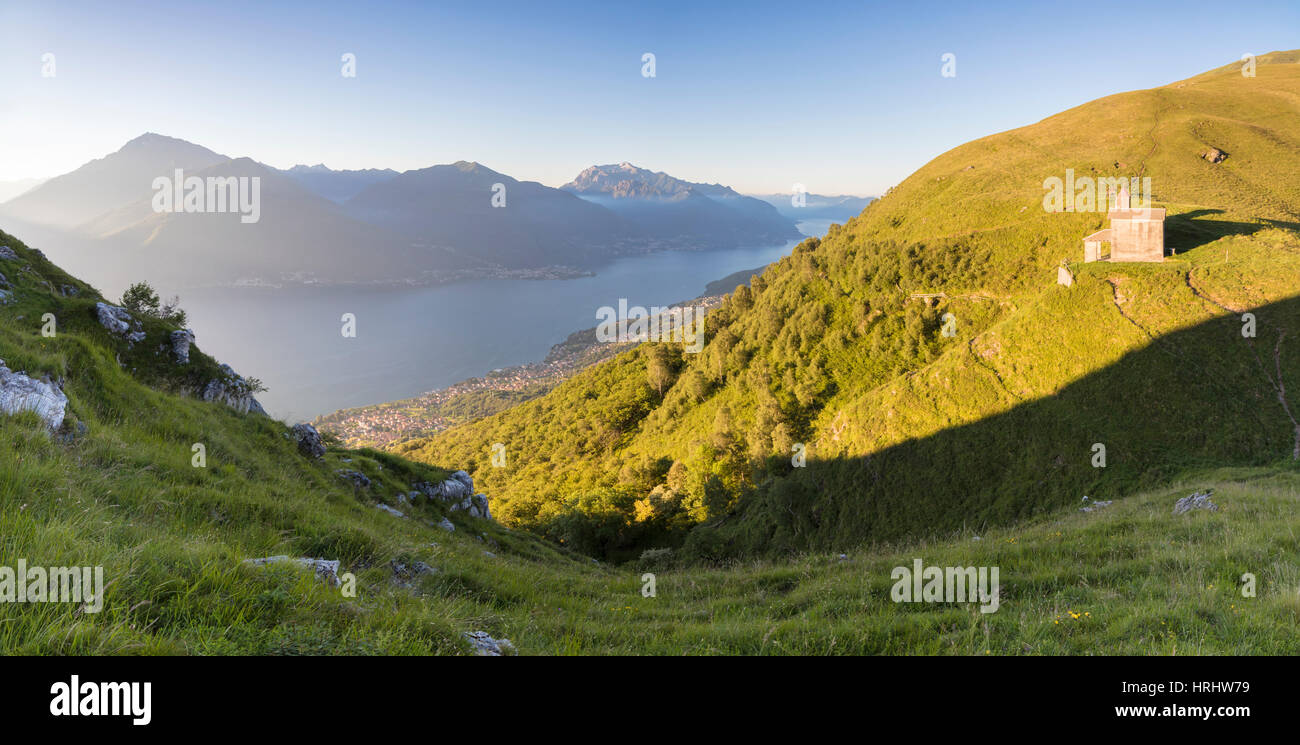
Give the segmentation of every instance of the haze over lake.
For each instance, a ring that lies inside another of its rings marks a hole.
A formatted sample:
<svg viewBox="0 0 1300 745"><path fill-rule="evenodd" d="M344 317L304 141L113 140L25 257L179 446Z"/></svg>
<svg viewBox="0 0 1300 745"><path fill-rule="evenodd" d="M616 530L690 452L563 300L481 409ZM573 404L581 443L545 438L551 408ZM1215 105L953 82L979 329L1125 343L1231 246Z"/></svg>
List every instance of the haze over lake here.
<svg viewBox="0 0 1300 745"><path fill-rule="evenodd" d="M258 397L271 415L287 421L300 421L340 409L411 397L504 367L542 360L552 346L576 331L597 325L596 308L627 298L629 305L662 306L700 296L708 283L738 271L762 266L788 254L797 241L781 245L700 252L664 252L620 259L596 271L598 276L566 280L482 280L428 288L389 290L314 287L189 289L181 295L200 349L231 365L239 374L260 378L269 390ZM807 235L824 235L830 221L801 221L798 228ZM356 314L357 337L345 339L341 332L344 313Z"/></svg>

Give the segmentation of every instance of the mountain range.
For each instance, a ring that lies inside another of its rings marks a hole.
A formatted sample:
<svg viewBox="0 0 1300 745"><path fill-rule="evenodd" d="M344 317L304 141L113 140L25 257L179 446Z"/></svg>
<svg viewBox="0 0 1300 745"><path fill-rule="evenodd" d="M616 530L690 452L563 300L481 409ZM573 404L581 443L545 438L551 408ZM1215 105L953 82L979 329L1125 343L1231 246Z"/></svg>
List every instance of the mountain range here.
<svg viewBox="0 0 1300 745"><path fill-rule="evenodd" d="M856 216L876 198L844 195L830 196L809 193L791 194L754 195L755 198L773 205L782 215L795 220L817 219L843 222Z"/></svg>
<svg viewBox="0 0 1300 745"><path fill-rule="evenodd" d="M742 195L723 185L691 183L660 172L653 172L625 162L617 165L594 166L583 171L571 182L559 188L613 212L633 227L635 233L657 246L692 250L701 246L732 247L747 244L774 244L801 237L791 218L784 217L766 202Z"/></svg>
<svg viewBox="0 0 1300 745"><path fill-rule="evenodd" d="M247 158L227 156L183 140L150 133L132 140L116 152L37 186L0 205L0 216L29 231L77 269L120 282L145 277L167 287L245 282L389 283L426 284L483 276L568 276L598 267L616 257L660 250L701 250L781 243L801 236L792 221L767 204L722 186L695 184L628 165L593 167L560 189L515 179L477 163L461 162L399 173L383 169L337 171L321 165L275 169ZM178 173L210 185L212 179L259 178L260 215L253 223L232 212L157 211L154 182Z"/></svg>

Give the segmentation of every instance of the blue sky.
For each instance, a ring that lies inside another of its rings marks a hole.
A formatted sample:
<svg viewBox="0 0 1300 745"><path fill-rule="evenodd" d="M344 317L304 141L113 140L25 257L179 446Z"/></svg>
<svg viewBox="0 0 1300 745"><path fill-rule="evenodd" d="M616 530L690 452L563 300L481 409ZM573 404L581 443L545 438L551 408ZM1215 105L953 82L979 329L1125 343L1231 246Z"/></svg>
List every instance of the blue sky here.
<svg viewBox="0 0 1300 745"><path fill-rule="evenodd" d="M279 167L322 162L334 168L388 167L400 170L471 159L518 178L558 186L591 164L627 161L694 181L722 182L746 192L788 192L796 181L816 193L879 194L933 157L965 141L1032 122L1100 96L1168 83L1255 53L1300 47L1300 2L1084 4L1082 11L1047 2L668 2L280 2L74 2L5 0L0 5L0 180L57 175L117 149L144 131L160 132ZM957 77L940 76L944 53L956 54ZM357 55L357 77L341 75L343 53ZM645 52L656 55L656 78L640 75ZM44 53L55 54L56 77L41 77Z"/></svg>

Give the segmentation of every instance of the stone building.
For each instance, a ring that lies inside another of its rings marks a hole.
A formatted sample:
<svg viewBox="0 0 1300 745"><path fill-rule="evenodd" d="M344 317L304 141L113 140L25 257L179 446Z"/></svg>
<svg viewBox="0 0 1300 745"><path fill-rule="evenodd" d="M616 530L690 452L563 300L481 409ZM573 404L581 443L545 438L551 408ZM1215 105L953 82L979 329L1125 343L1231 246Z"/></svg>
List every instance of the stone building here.
<svg viewBox="0 0 1300 745"><path fill-rule="evenodd" d="M1163 208L1131 208L1128 189L1121 189L1118 198L1107 214L1111 226L1084 237L1084 261L1139 262L1162 262L1164 257L1164 222L1167 211Z"/></svg>

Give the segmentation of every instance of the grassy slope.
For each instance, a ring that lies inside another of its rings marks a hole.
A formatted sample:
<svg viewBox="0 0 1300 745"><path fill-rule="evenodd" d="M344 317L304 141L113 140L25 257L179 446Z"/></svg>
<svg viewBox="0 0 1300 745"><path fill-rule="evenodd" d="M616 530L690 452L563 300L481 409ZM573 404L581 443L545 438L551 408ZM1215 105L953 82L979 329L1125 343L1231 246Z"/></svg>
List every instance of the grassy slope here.
<svg viewBox="0 0 1300 745"><path fill-rule="evenodd" d="M695 531L705 554L743 555L757 550L831 549L993 521L1017 520L1071 503L1082 494L1112 496L1154 486L1215 464L1264 465L1289 459L1294 427L1276 399L1273 353L1280 332L1291 331L1279 352L1285 388L1300 392L1300 315L1293 300L1300 283L1300 66L1296 52L1261 57L1257 79L1243 78L1235 65L1160 88L1106 97L1024 128L983 138L936 158L856 218L768 269L751 308L732 300L716 317L705 352L686 358L679 382L699 373L712 383L702 398L677 384L660 400L645 383L646 351L636 350L573 378L546 397L399 450L410 457L485 466L490 443L504 442L514 458L510 468L474 471L497 500L497 512L513 523L551 531L579 496L613 490L643 494L665 477L621 478L631 464L675 461L709 470L708 441L721 409L729 409L749 460L729 474L733 503L720 530ZM1081 259L1081 237L1104 225L1103 213L1046 213L1042 181L1072 168L1079 176L1151 176L1156 204L1169 208L1166 243L1178 252L1163 265L1078 265L1079 281L1069 291L1054 284L1059 261ZM766 468L747 478L757 450L788 458L767 436L772 421L784 421L811 450L808 469ZM956 338L944 338L918 314L909 293L947 292L934 314L951 311L958 319ZM1238 314L1249 309L1260 315L1259 338L1244 341ZM1109 447L1109 468L1091 469L1091 446L1098 441ZM1199 157L1212 146L1230 154L1220 165ZM765 423L759 419L764 406L779 412Z"/></svg>
<svg viewBox="0 0 1300 745"><path fill-rule="evenodd" d="M146 322L147 339L130 351L107 335L94 319L95 290L70 278L9 235L0 232L0 244L17 249L21 262L0 262L0 267L16 288L17 303L0 309L0 357L13 369L65 378L70 417L89 426L87 435L69 441L49 435L34 415L0 416L0 565L14 567L20 557L33 566L103 566L109 586L104 612L93 616L69 605L0 604L0 653L365 651L423 653L468 651L459 634L491 619L473 598L492 586L492 599L510 591L509 583L494 584L485 545L501 556L545 558L556 571L589 563L484 521L455 519L463 528L452 535L426 524L443 516L433 505L417 509L419 519L400 520L375 509L417 481L445 479L448 471L406 462L384 453L331 450L321 464L303 459L282 423L244 415L182 394L217 365L195 347L187 373L153 352L170 329ZM242 559L278 554L338 559L359 578L359 599L351 600L290 569L257 570L239 566ZM388 561L423 561L443 569L429 587L453 600L431 607L393 584ZM375 482L361 493L333 473L340 468L362 470ZM40 336L41 315L56 315L60 331L52 340ZM206 445L207 468L191 466L193 443ZM79 297L64 298L45 283L78 286Z"/></svg>
<svg viewBox="0 0 1300 745"><path fill-rule="evenodd" d="M948 653L952 654L1296 652L1299 576L1286 558L1298 551L1300 476L1259 470L1213 472L1181 487L1133 497L1091 515L1065 510L1012 528L946 539L864 547L844 558L813 554L778 563L755 561L714 568L656 566L616 569L559 551L531 537L477 521L451 534L384 514L332 475L334 467L360 468L376 480L375 494L391 495L411 481L444 474L383 453L331 451L322 465L303 460L278 424L147 386L112 361L122 349L91 325L44 341L27 320L47 310L73 326L92 300L69 302L50 294L41 279L67 279L9 236L1 235L36 272L16 274L21 305L0 310L0 354L65 378L72 410L90 432L72 443L49 437L32 415L0 418L0 565L104 565L110 585L103 613L88 614L73 606L0 604L0 652L38 654L147 653L468 653L459 633L476 628L513 639L523 654L656 653ZM891 570L917 557L932 565L997 565L1001 569L1002 609L987 617L968 605L897 605L887 601ZM337 558L360 578L358 598L346 598L300 570L242 568L240 559L277 553ZM1171 516L1173 498L1205 486L1217 486L1220 512ZM406 585L394 583L388 560L429 562L441 572ZM1258 598L1240 598L1236 584L1244 571L1258 575ZM208 468L190 466L192 442L208 444ZM657 597L641 596L641 570L656 572Z"/></svg>

